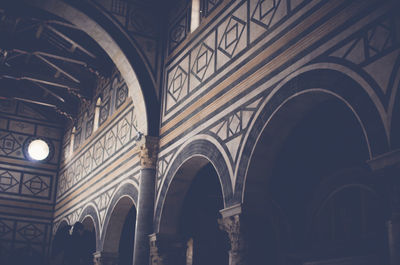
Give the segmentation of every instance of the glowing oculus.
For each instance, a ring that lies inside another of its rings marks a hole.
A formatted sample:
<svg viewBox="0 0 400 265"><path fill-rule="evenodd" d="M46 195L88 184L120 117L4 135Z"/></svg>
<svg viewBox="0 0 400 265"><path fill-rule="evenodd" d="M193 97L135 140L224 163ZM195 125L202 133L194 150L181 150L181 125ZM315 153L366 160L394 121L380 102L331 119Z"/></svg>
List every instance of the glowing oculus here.
<svg viewBox="0 0 400 265"><path fill-rule="evenodd" d="M49 153L49 148L48 144L45 141L38 139L31 142L28 147L28 153L30 157L34 160L40 161L45 159L48 157Z"/></svg>

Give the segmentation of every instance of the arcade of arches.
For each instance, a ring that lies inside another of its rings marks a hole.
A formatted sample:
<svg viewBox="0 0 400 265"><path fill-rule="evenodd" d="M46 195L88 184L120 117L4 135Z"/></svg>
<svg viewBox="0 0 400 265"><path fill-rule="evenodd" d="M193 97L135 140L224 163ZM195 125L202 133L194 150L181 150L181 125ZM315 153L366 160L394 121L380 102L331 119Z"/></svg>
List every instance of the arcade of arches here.
<svg viewBox="0 0 400 265"><path fill-rule="evenodd" d="M35 0L0 1L0 218L0 265L396 265L400 265L400 31L399 2L394 0L335 1L313 0ZM34 160L30 154L34 140L41 140L49 154L43 160Z"/></svg>

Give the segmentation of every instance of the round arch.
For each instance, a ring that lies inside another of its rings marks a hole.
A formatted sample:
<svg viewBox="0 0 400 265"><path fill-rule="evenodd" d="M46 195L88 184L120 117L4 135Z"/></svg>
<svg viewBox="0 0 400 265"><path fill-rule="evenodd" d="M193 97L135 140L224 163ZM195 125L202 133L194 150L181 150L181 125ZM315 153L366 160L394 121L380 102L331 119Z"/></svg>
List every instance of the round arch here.
<svg viewBox="0 0 400 265"><path fill-rule="evenodd" d="M389 218L390 214L390 199L385 191L385 189L379 181L375 178L373 174L368 168L356 167L354 168L344 169L331 175L317 187L317 191L313 200L314 203L311 207L309 219L309 224L308 231L311 231L312 221L317 214L335 194L347 188L356 187L367 191L375 196L379 203L385 219Z"/></svg>
<svg viewBox="0 0 400 265"><path fill-rule="evenodd" d="M119 197L116 203L111 207L109 207L108 214L107 219L108 217L108 222L104 224L104 230L102 234L102 250L108 253L118 253L119 250L120 240L125 220L130 210L134 207L136 208L132 197L128 195L124 195Z"/></svg>
<svg viewBox="0 0 400 265"><path fill-rule="evenodd" d="M123 77L129 90L129 94L132 99L136 109L141 115L137 115L139 131L145 135L158 135L159 105L154 84L149 70L142 55L136 45L122 28L96 4L89 1L69 1L67 2L59 0L33 0L35 1L21 0L27 4L49 12L62 18L77 26L95 40L104 51L108 54Z"/></svg>
<svg viewBox="0 0 400 265"><path fill-rule="evenodd" d="M163 184L160 191L160 196L156 205L154 226L157 233L170 234L176 234L179 216L179 212L181 208L187 191L198 171L210 162L218 176L221 187L225 207L232 204L233 193L231 181L228 168L222 155L218 148L212 142L205 140L195 140L183 148L176 156L168 170Z"/></svg>
<svg viewBox="0 0 400 265"><path fill-rule="evenodd" d="M81 214L78 220L82 223L86 222L90 220L92 223L96 240L96 250L99 248L100 244L100 225L98 216L98 212L96 210L95 206L91 204L90 204L88 205L87 205L81 213ZM83 227L87 228L89 227L85 226Z"/></svg>
<svg viewBox="0 0 400 265"><path fill-rule="evenodd" d="M137 188L133 183L129 182L124 182L120 184L120 185L117 189L112 198L106 213L102 231L101 236L101 247L103 250L106 234L110 232L107 231L112 217L114 213L114 210L116 206L124 196L129 199L132 202L130 207L125 209L124 213L127 213L132 206L136 208L138 197L138 192ZM130 204L128 201L128 205Z"/></svg>
<svg viewBox="0 0 400 265"><path fill-rule="evenodd" d="M387 151L389 147L385 127L376 105L361 85L348 76L338 71L329 69L315 69L300 73L276 89L274 94L264 104L247 136L247 140L243 149L243 154L238 165L238 170L235 191L235 201L244 202L245 186L247 191L257 190L257 172L269 172L271 164L263 163L262 168L252 169L251 164L252 157L263 156L270 162L278 148L293 127L316 105L333 98L342 102L353 114L363 132L369 152L369 159ZM269 146L268 150L262 150L256 146Z"/></svg>

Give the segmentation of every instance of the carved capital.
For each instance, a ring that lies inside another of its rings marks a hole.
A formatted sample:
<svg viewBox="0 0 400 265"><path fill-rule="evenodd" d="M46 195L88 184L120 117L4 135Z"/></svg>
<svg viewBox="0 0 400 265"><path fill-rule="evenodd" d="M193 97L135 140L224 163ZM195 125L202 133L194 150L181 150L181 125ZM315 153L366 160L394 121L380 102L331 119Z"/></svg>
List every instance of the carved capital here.
<svg viewBox="0 0 400 265"><path fill-rule="evenodd" d="M242 265L246 264L246 244L243 231L243 221L241 220L242 216L242 212L241 205L236 205L229 208L221 210L222 219L218 219L219 227L220 229L226 231L228 235L230 241L231 247L229 254L230 258L230 263L228 264L235 265Z"/></svg>
<svg viewBox="0 0 400 265"><path fill-rule="evenodd" d="M185 257L185 248L183 242L177 238L169 236L164 236L156 234L152 234L149 236L150 242L150 261L151 261L150 265L184 265Z"/></svg>
<svg viewBox="0 0 400 265"><path fill-rule="evenodd" d="M244 250L245 248L240 219L240 215L233 215L235 216L226 217L218 220L219 225L220 229L226 231L230 240L231 246L231 252L239 252Z"/></svg>
<svg viewBox="0 0 400 265"><path fill-rule="evenodd" d="M158 149L159 141L157 137L146 136L142 136L140 140L138 141L137 145L139 146L140 150L140 157L141 165L142 169L151 168L151 169L155 169L158 155Z"/></svg>
<svg viewBox="0 0 400 265"><path fill-rule="evenodd" d="M111 253L98 251L93 254L93 261L94 265L118 265L118 254L116 253Z"/></svg>

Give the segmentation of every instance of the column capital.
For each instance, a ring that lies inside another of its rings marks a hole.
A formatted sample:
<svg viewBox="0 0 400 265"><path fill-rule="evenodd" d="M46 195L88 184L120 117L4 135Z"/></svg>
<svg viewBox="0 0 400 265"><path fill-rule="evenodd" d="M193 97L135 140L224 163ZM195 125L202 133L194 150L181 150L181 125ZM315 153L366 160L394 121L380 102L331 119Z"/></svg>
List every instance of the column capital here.
<svg viewBox="0 0 400 265"><path fill-rule="evenodd" d="M367 161L367 162L372 170L377 171L375 170L380 170L391 167L396 166L400 168L400 149L398 149L383 154L373 158L372 159Z"/></svg>
<svg viewBox="0 0 400 265"><path fill-rule="evenodd" d="M170 235L154 234L149 235L150 247L150 259L151 261L150 265L183 265L185 262L185 246L183 241L179 238L175 236Z"/></svg>
<svg viewBox="0 0 400 265"><path fill-rule="evenodd" d="M226 208L220 211L222 218L218 220L219 226L220 229L226 231L230 240L231 248L229 252L230 265L242 265L246 264L246 252L247 252L245 239L244 238L243 227L242 206L239 204Z"/></svg>
<svg viewBox="0 0 400 265"><path fill-rule="evenodd" d="M98 252L93 253L93 261L94 265L118 265L118 253L113 253L101 251L96 251Z"/></svg>
<svg viewBox="0 0 400 265"><path fill-rule="evenodd" d="M146 136L142 136L138 142L137 141L137 145L139 148L140 152L140 156L141 168L144 169L148 168L153 169L155 169L158 155L159 141L158 137Z"/></svg>

